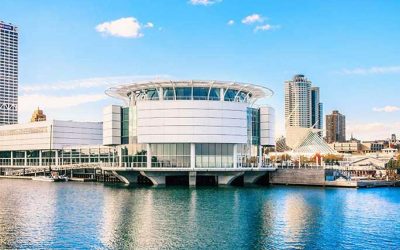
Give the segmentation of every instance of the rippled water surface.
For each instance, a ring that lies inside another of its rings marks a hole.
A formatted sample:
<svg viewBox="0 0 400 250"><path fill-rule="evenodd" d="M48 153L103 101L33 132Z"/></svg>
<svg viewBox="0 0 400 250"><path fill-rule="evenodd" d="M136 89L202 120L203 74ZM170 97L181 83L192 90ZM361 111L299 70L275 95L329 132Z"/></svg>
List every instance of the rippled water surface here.
<svg viewBox="0 0 400 250"><path fill-rule="evenodd" d="M194 189L173 187L161 188L129 188L92 183L50 183L21 180L0 180L0 249L31 248L154 249L310 249L400 249L400 188L358 189L342 189L295 187L216 188L215 187Z"/></svg>

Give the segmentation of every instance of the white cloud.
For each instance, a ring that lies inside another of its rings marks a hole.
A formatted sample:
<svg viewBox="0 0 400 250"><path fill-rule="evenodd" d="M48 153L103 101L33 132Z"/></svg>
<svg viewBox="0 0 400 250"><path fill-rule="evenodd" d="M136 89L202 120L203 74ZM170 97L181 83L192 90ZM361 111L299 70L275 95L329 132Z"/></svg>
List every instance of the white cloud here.
<svg viewBox="0 0 400 250"><path fill-rule="evenodd" d="M390 105L383 107L379 108L375 107L374 106L373 111L378 112L384 112L389 113L393 112L400 111L400 107L396 106L391 106Z"/></svg>
<svg viewBox="0 0 400 250"><path fill-rule="evenodd" d="M350 75L354 74L358 75L377 74L388 74L393 73L391 74L400 73L400 66L389 66L381 67L383 66L378 66L376 67L364 68L344 69L342 71L343 74Z"/></svg>
<svg viewBox="0 0 400 250"><path fill-rule="evenodd" d="M105 102L115 103L121 101L114 100L106 95L104 91L109 87L122 84L152 80L161 80L170 79L171 77L167 75L139 75L135 76L101 77L59 82L48 84L25 84L21 86L21 93L19 99L19 119L22 121L27 121L35 108L39 106L44 111L50 120L53 116L56 119L89 120L101 120L101 111Z"/></svg>
<svg viewBox="0 0 400 250"><path fill-rule="evenodd" d="M400 122L394 123L379 123L381 122L369 123L349 122L346 126L347 136L348 138L352 134L358 139L365 140L369 140L384 139L389 138L390 134L397 133L400 131Z"/></svg>
<svg viewBox="0 0 400 250"><path fill-rule="evenodd" d="M260 31L267 31L272 29L272 26L270 24L266 24L264 25L256 26L254 30L255 32Z"/></svg>
<svg viewBox="0 0 400 250"><path fill-rule="evenodd" d="M121 18L113 21L107 22L102 23L96 26L96 30L101 33L105 35L128 38L139 38L143 36L141 32L141 25L137 20L136 18L132 17L127 17L125 18Z"/></svg>
<svg viewBox="0 0 400 250"><path fill-rule="evenodd" d="M132 82L138 81L142 81L152 79L166 79L172 77L168 75L137 75L135 76L126 76L104 77L99 77L83 79L68 81L58 82L46 84L25 84L20 87L22 92L28 94L34 92L53 91L57 91L64 90L70 91L78 89L89 89L101 87L101 92L107 87L114 85Z"/></svg>
<svg viewBox="0 0 400 250"><path fill-rule="evenodd" d="M61 96L55 96L39 94L33 94L29 95L23 95L19 97L19 112L32 112L35 107L39 107L45 110L56 109L61 109L99 101L107 98L106 94L85 94L81 95Z"/></svg>
<svg viewBox="0 0 400 250"><path fill-rule="evenodd" d="M254 28L254 32L262 31L266 31L275 30L281 27L279 25L275 25L265 24L263 25L259 25Z"/></svg>
<svg viewBox="0 0 400 250"><path fill-rule="evenodd" d="M149 22L145 24L144 27L147 28L153 28L154 26L155 25L151 22Z"/></svg>
<svg viewBox="0 0 400 250"><path fill-rule="evenodd" d="M223 1L221 0L190 0L189 3L193 5L201 5L206 6L214 4Z"/></svg>
<svg viewBox="0 0 400 250"><path fill-rule="evenodd" d="M236 22L233 20L229 20L227 23L227 25L232 25Z"/></svg>
<svg viewBox="0 0 400 250"><path fill-rule="evenodd" d="M264 20L264 19L261 15L257 14L251 14L253 15L246 16L246 17L242 19L242 23L245 24L252 24L258 22L258 23L262 23Z"/></svg>

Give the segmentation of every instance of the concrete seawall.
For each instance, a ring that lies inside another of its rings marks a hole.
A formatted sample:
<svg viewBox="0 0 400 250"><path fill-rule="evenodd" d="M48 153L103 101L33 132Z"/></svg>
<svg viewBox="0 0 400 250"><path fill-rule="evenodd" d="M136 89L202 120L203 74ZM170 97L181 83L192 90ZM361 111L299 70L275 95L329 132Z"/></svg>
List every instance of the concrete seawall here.
<svg viewBox="0 0 400 250"><path fill-rule="evenodd" d="M270 184L296 185L308 185L325 186L325 169L278 169L274 172L271 172L269 180Z"/></svg>

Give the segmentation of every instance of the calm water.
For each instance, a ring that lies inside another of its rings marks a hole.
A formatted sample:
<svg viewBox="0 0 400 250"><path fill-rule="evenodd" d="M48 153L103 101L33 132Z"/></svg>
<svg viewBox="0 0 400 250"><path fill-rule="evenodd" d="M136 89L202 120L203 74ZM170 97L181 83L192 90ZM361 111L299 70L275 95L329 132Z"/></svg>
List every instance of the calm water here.
<svg viewBox="0 0 400 250"><path fill-rule="evenodd" d="M100 184L76 183L50 183L19 180L0 180L0 249L9 248L41 248L154 249L312 249L400 249L400 188L360 189L333 189L293 187L225 188L128 188Z"/></svg>

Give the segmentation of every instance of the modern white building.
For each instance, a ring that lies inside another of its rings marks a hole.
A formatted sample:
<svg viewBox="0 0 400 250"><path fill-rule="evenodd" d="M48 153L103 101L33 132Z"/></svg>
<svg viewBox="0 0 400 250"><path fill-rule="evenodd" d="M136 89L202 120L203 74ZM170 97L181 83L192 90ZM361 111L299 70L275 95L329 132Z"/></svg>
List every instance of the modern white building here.
<svg viewBox="0 0 400 250"><path fill-rule="evenodd" d="M255 107L254 104L257 100L271 96L273 92L267 88L250 84L245 84L233 82L209 81L159 81L157 82L147 82L122 85L105 91L108 95L122 99L127 106L120 106L112 105L104 109L103 137L105 145L135 145L136 152L127 152L132 155L146 150L148 167L157 166L199 168L221 168L235 167L239 164L250 164L251 157L260 156L262 146L274 146L274 110L270 107ZM253 159L255 166L260 163Z"/></svg>
<svg viewBox="0 0 400 250"><path fill-rule="evenodd" d="M9 124L16 124L18 121L18 28L14 25L5 23L0 20L0 125Z"/></svg>
<svg viewBox="0 0 400 250"><path fill-rule="evenodd" d="M62 157L67 155L63 153L75 147L75 155L79 157L80 148L85 145L102 145L102 122L81 122L53 120L49 121L34 122L22 124L6 125L0 127L0 166L44 166L48 165L49 161L56 165L62 164ZM73 162L77 162L76 158Z"/></svg>
<svg viewBox="0 0 400 250"><path fill-rule="evenodd" d="M273 93L270 89L252 84L216 81L153 81L127 84L111 88L105 92L109 95L123 100L124 105L113 105L103 108L103 123L64 122L60 121L42 122L5 126L0 128L0 166L35 166L79 164L98 164L103 170L110 171L128 183L137 182L139 176L148 178L153 184L160 185L165 184L167 179L172 176L187 177L191 185L195 185L197 176L210 176L216 179L218 184L230 184L236 177L243 177L245 183L252 183L269 171L267 163L263 156L264 147L274 146L274 110L267 106L257 106L256 101L270 97Z"/></svg>

